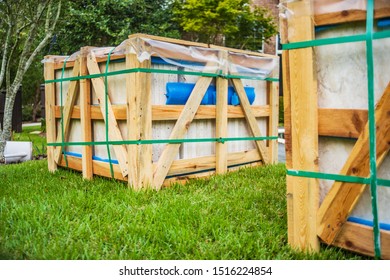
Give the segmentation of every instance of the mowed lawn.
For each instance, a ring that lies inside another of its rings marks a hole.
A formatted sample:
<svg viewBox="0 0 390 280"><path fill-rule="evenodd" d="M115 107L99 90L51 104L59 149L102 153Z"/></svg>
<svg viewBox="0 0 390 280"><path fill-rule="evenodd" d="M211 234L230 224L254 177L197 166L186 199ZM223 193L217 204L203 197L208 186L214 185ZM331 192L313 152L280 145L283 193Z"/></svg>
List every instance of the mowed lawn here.
<svg viewBox="0 0 390 280"><path fill-rule="evenodd" d="M214 176L206 180L194 180L184 186L178 184L160 191L134 191L128 188L126 184L109 179L96 177L92 182L83 180L80 173L62 169L52 175L47 170L47 160L40 160L20 164L0 166L0 258L6 259L206 259L359 259L364 257L336 248L323 246L321 253L309 254L294 251L287 244L287 218L285 194L285 168L283 164L254 168L247 168L221 176Z"/></svg>

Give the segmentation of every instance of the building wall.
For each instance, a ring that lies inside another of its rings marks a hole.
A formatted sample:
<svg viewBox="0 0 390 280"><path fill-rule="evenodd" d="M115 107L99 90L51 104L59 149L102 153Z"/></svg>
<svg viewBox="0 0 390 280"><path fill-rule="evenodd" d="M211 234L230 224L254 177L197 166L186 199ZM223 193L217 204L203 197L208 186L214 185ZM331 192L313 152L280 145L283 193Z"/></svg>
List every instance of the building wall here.
<svg viewBox="0 0 390 280"><path fill-rule="evenodd" d="M275 19L276 25L277 23L278 26L279 22L278 18L279 12L277 5L279 4L280 0L252 0L252 5L258 6L262 6L268 8L271 12ZM270 38L270 41L268 43L264 44L264 53L271 54L275 54L276 52L276 44L277 44L276 40L276 36Z"/></svg>

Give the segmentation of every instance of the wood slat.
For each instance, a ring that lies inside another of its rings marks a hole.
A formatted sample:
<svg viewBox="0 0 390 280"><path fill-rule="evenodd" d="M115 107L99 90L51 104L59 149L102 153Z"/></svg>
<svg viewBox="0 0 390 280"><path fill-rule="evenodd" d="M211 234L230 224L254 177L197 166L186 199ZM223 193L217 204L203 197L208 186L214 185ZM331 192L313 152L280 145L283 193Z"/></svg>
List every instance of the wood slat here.
<svg viewBox="0 0 390 280"><path fill-rule="evenodd" d="M79 83L78 81L70 81L63 110L63 135L62 132L62 126L57 132L56 142L59 143L67 141L69 133L69 129L72 111L78 95ZM74 64L73 70L72 72L72 76L79 76L80 70L80 59L78 58ZM61 157L62 151L62 147L58 145L55 149L54 156L55 161L58 163Z"/></svg>
<svg viewBox="0 0 390 280"><path fill-rule="evenodd" d="M216 80L216 129L216 138L226 138L228 134L228 80L224 78L218 77ZM216 142L216 147L216 173L221 174L226 173L227 169L227 143ZM220 56L219 59L223 61L227 61L228 57L228 52L220 52ZM227 73L228 71L226 62L222 73Z"/></svg>
<svg viewBox="0 0 390 280"><path fill-rule="evenodd" d="M165 179L163 185L169 185L169 182L185 181L189 178L201 177L213 174L216 172L208 170L215 168L215 156L204 156L206 157L201 157L189 159L174 160L167 175L170 176L178 176L174 178ZM227 155L229 166L240 165L249 166L262 164L254 161L261 161L256 149L247 151L231 153ZM93 167L93 171L95 175L107 177L111 178L110 168L108 163L100 161L94 160L92 161ZM68 155L67 157L68 161L68 167L75 170L82 171L82 159L80 158ZM127 181L127 177L123 177L119 167L117 164L113 164L114 178L123 181ZM62 159L59 165L65 167L66 167L65 161ZM195 172L198 174L183 175L181 174L192 173ZM237 167L230 167L229 170L233 170Z"/></svg>
<svg viewBox="0 0 390 280"><path fill-rule="evenodd" d="M156 121L177 120L183 110L184 105L152 105L152 120ZM216 119L216 105L200 105L198 110L195 115L194 119L197 120ZM227 105L227 117L231 119L236 118L245 118L245 116L241 106L237 106ZM269 105L254 105L250 107L256 118L265 117L269 117ZM127 120L127 110L126 105L112 105L114 115L117 120ZM90 109L91 111L91 120L102 120L103 116L99 106L92 105ZM71 119L80 119L80 106L75 105L72 111ZM61 118L60 106L55 106L55 118Z"/></svg>
<svg viewBox="0 0 390 280"><path fill-rule="evenodd" d="M351 138L358 138L363 130L368 119L367 110L345 109L337 109L332 108L328 109L318 109L318 124L319 135L322 136L342 137Z"/></svg>
<svg viewBox="0 0 390 280"><path fill-rule="evenodd" d="M291 129L291 103L290 84L289 59L289 51L283 51L282 57L283 93L284 116L285 142L286 166L287 169L292 169L292 154ZM288 176L286 178L286 195L287 209L288 243L293 245L294 241L294 226L293 199L293 188L292 177ZM288 26L287 19L280 17L280 28L281 40L283 44L288 42Z"/></svg>
<svg viewBox="0 0 390 280"><path fill-rule="evenodd" d="M367 226L354 223L350 222L346 222L342 228L340 232L333 243L333 245L349 250L362 254L375 257L374 244L373 239L374 241L373 231L372 227ZM381 259L390 259L390 231L380 230L381 250Z"/></svg>
<svg viewBox="0 0 390 280"><path fill-rule="evenodd" d="M256 119L251 110L248 98L241 80L239 79L231 79L234 87L240 100L240 104L244 112L247 122L252 133L254 137L263 137L259 127ZM265 145L265 141L254 141L264 164L270 163L269 162L268 152Z"/></svg>
<svg viewBox="0 0 390 280"><path fill-rule="evenodd" d="M317 215L318 223L317 229L319 237L325 242L331 244L337 236L350 213L353 209L365 189L366 185L340 182L335 182L322 203ZM390 120L389 116L390 108L390 82L375 109L376 133L377 145L376 149L377 153L377 165L380 166L390 148ZM369 152L369 128L367 123L363 131L354 146L346 162L340 172L343 175L350 175L364 177L370 175Z"/></svg>
<svg viewBox="0 0 390 280"><path fill-rule="evenodd" d="M128 102L128 112L127 116L128 132L128 140L148 139L152 139L152 116L151 93L151 77L150 73L144 73L138 72L126 75L126 86ZM144 187L146 188L152 185L153 174L152 165L152 145L148 144L146 145L128 145L128 158L130 174L129 179L129 185L136 189ZM139 63L137 56L129 52L126 56L126 68L130 69L135 68L150 68L151 63L150 59Z"/></svg>
<svg viewBox="0 0 390 280"><path fill-rule="evenodd" d="M87 142L93 141L92 132L91 109L91 83L90 79L81 79L80 82L80 119L82 134L82 141ZM82 147L82 171L84 179L93 179L93 164L92 159L93 151L93 147L87 145ZM81 49L80 58L80 75L83 76L88 75L87 56L90 50L89 46Z"/></svg>
<svg viewBox="0 0 390 280"><path fill-rule="evenodd" d="M290 93L291 97L290 103L291 109L291 137L293 154L292 155L292 168L297 170L318 171L318 129L316 79L314 68L314 56L312 47L303 49L292 50L288 52ZM318 180L310 178L295 177L287 180L292 186L287 187L293 189L293 207L294 239L291 245L302 250L318 251L320 247L316 232L316 215L319 203L319 187ZM304 41L314 39L314 28L311 15L312 13L312 1L307 0L288 3L288 7L294 13L299 13L305 15L298 17L291 17L288 22L289 28L293 28L294 32L288 34L290 42Z"/></svg>
<svg viewBox="0 0 390 280"><path fill-rule="evenodd" d="M45 84L45 107L46 129L46 133L47 143L51 143L55 142L56 138L56 130L55 107L55 86L54 82L49 84ZM52 146L47 146L47 153L48 169L51 173L57 170L57 164L55 160L54 155L55 148ZM47 62L44 66L44 76L45 80L49 80L54 79L55 76L54 65L55 64Z"/></svg>
<svg viewBox="0 0 390 280"><path fill-rule="evenodd" d="M99 102L101 112L103 115L104 122L108 122L109 126L109 136L110 140L117 141L123 141L123 138L114 115L112 107L109 96L108 97L107 108L108 106L108 119L106 119L105 112L105 86L104 82L102 78L96 78L92 79L92 84ZM125 177L128 173L127 151L125 145L113 145L114 150L120 166L122 174ZM87 66L90 74L101 74L100 69L93 53L94 52L90 52L87 59ZM110 90L108 90L108 96L109 94Z"/></svg>
<svg viewBox="0 0 390 280"><path fill-rule="evenodd" d="M315 25L320 26L343 23L359 21L366 21L366 10L345 10L339 12L329 13L317 15L314 16ZM390 17L390 7L385 8L375 9L374 15L375 19L384 18Z"/></svg>
<svg viewBox="0 0 390 280"><path fill-rule="evenodd" d="M170 139L178 139L183 138L188 129L188 128L192 121L204 95L210 84L213 78L207 77L200 77L197 82L187 102L170 135ZM167 144L162 153L158 161L156 168L154 172L154 180L153 185L156 189L160 189L169 170L171 165L179 150L180 144Z"/></svg>

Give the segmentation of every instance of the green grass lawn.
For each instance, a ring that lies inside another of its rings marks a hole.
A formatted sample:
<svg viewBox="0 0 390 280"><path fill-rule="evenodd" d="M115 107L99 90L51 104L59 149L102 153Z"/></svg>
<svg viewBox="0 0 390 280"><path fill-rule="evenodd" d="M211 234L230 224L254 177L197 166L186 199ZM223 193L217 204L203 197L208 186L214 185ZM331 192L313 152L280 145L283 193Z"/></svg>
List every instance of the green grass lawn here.
<svg viewBox="0 0 390 280"><path fill-rule="evenodd" d="M364 257L336 248L323 246L321 252L316 254L307 254L293 251L287 244L287 219L285 195L285 168L284 164L255 168L248 168L221 176L214 176L207 180L194 180L185 186L177 185L158 191L142 191L138 192L128 189L126 184L108 179L98 177L91 181L84 181L79 173L63 169L53 174L48 172L46 159L14 165L0 166L0 258L7 259L245 259L360 259Z"/></svg>

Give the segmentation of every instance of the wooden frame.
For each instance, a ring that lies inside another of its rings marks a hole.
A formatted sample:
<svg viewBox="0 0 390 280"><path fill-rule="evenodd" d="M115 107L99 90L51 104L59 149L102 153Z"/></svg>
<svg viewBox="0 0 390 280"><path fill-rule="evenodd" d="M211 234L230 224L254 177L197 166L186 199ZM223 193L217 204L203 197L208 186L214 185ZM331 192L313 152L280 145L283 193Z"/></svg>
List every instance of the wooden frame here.
<svg viewBox="0 0 390 280"><path fill-rule="evenodd" d="M48 143L55 142L68 141L72 121L80 121L82 132L80 142L94 142L93 122L108 123L108 135L110 141L137 140L152 140L152 123L160 121L176 121L168 139L180 139L184 138L190 124L195 120L215 120L215 134L217 138L228 138L227 127L229 118L245 120L253 136L276 136L278 121L278 89L274 82L266 82L267 86L265 93L268 105L250 105L242 81L236 78L230 79L223 77L216 78L204 76L199 77L186 105L153 105L151 100L152 92L152 73L134 72L122 75L126 88L126 104L116 104L112 102L114 87L109 81L107 86L108 96L106 98L105 77L81 79L69 82L64 109L53 100L47 99L47 107L50 111L47 119L50 135L57 135L48 139ZM175 181L181 181L200 176L208 176L214 172L222 174L241 165L248 166L277 162L277 144L275 140L271 141L255 141L257 148L240 152L228 152L227 142L215 142L215 155L181 159L177 159L181 143L167 143L157 161L152 162L152 144L134 145L111 145L119 164L112 164L114 178L125 181L135 189L148 188L158 189ZM82 171L84 178L90 179L95 175L111 177L110 164L94 159L92 145L84 145L81 158L70 154L66 155L67 165L60 146L55 148L48 146L48 152L53 150L53 154L48 157L50 171L56 170L56 165L63 166ZM103 74L102 66L107 60L107 56L91 47L84 47L76 58L67 60L66 71L72 72L71 76ZM262 54L159 37L141 34L129 35L130 39L138 38L149 39L186 46L198 46L213 53L217 52L222 60L230 61L236 52L262 58ZM124 59L126 69L139 68L147 69L151 67L151 59L146 59L141 63L131 49L132 45L127 44L125 54L111 54L111 61ZM62 71L63 57L46 57L45 70L45 80L55 79L55 70ZM216 105L201 105L201 100L212 82L217 86ZM228 105L227 96L229 83L233 84L239 97L240 106ZM56 124L62 115L64 120L64 140ZM260 118L267 119L267 130L261 131L257 122ZM55 96L55 83L47 83L47 92ZM223 70L225 75L235 70L227 64ZM183 59L173 52L169 52L170 59ZM123 133L119 124L126 122L127 134ZM99 105L92 105L92 90L96 97ZM276 56L263 55L269 59L277 59Z"/></svg>
<svg viewBox="0 0 390 280"><path fill-rule="evenodd" d="M283 77L285 120L286 165L288 169L304 171L318 172L319 159L318 141L321 136L339 137L357 140L348 158L340 172L341 175L365 177L369 176L369 138L367 118L367 110L355 109L349 109L319 108L317 100L316 71L318 64L313 55L313 48L283 51ZM365 189L365 185L355 183L335 182L319 206L318 179L287 176L288 241L291 246L301 249L319 251L319 240L330 245L334 245L374 257L373 228L346 221L350 214ZM314 26L326 25L353 21L366 20L366 11L345 11L336 13L311 16L313 12L312 1L304 0L288 4L288 8L299 16L288 19L281 19L281 29L283 43L305 41L314 39ZM379 167L390 150L390 137L388 133L390 126L389 114L390 110L390 82L377 103L375 112L377 147L377 166ZM390 231L381 230L381 237L382 258L390 259ZM390 7L375 10L375 18L390 16Z"/></svg>

